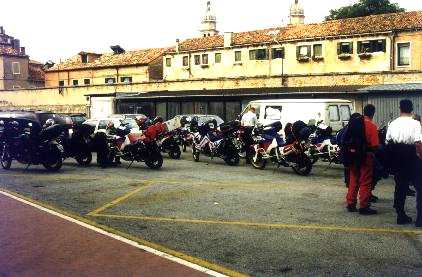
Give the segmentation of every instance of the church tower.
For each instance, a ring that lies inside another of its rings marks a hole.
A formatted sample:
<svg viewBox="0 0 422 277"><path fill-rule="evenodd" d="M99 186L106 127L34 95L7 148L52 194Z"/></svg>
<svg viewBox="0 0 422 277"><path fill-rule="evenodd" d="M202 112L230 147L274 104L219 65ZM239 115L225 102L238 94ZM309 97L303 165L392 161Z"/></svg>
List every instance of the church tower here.
<svg viewBox="0 0 422 277"><path fill-rule="evenodd" d="M202 19L201 28L200 32L202 37L213 36L218 35L217 27L217 23L215 14L213 12L211 5L211 1L207 1L206 10L206 12Z"/></svg>
<svg viewBox="0 0 422 277"><path fill-rule="evenodd" d="M303 7L299 4L299 0L295 0L295 3L291 5L290 10L290 17L289 15L290 21L289 25L297 25L304 24L304 17L305 19L304 11Z"/></svg>

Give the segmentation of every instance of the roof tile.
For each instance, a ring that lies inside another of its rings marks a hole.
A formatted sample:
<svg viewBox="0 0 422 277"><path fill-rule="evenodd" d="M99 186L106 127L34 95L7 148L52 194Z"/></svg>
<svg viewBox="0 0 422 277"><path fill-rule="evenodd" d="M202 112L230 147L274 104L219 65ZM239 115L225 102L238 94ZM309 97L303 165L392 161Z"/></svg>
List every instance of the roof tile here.
<svg viewBox="0 0 422 277"><path fill-rule="evenodd" d="M326 21L321 23L290 26L273 28L246 32L233 33L233 46L250 45L273 42L275 37L270 33L276 33L276 38L279 42L295 40L302 40L341 36L347 36L387 32L395 30L403 30L422 29L422 11L415 11L399 13L375 15L363 17L338 20ZM190 51L211 49L225 46L222 34L218 36L188 39L182 42L179 47L180 51Z"/></svg>

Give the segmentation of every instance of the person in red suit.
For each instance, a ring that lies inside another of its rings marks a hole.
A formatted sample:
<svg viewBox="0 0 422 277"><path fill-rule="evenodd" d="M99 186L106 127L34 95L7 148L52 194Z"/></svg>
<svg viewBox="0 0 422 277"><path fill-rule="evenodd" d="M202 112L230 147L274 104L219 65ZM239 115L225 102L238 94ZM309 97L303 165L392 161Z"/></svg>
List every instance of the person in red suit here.
<svg viewBox="0 0 422 277"><path fill-rule="evenodd" d="M347 208L349 212L358 212L362 215L373 215L378 212L370 207L370 201L372 194L372 190L374 166L374 155L373 153L379 146L378 126L372 121L375 114L375 107L370 104L364 107L364 118L363 122L364 128L364 135L366 143L365 150L361 161L353 164L350 167L350 176L347 197ZM356 209L358 193L359 194L360 210Z"/></svg>

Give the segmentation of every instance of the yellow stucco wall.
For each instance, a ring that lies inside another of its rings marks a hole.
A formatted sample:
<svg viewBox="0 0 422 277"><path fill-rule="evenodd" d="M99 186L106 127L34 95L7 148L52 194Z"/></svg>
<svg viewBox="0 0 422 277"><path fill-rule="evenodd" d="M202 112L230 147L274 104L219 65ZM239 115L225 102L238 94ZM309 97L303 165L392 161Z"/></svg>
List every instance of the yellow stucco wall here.
<svg viewBox="0 0 422 277"><path fill-rule="evenodd" d="M395 62L396 70L421 70L422 68L422 33L402 33L398 35L396 39L396 43L410 42L411 44L411 57L410 66L406 66L402 67L397 66L397 59Z"/></svg>
<svg viewBox="0 0 422 277"><path fill-rule="evenodd" d="M79 80L79 86L83 86L84 82L84 79L90 79L92 85L101 85L105 84L105 78L110 77L115 77L118 83L120 81L120 77L132 77L132 82L136 83L139 82L145 82L149 81L148 66L127 66L129 67L96 69L82 70L65 71L57 72L46 72L46 87L58 87L59 80L63 80L65 86L72 86L74 80Z"/></svg>
<svg viewBox="0 0 422 277"><path fill-rule="evenodd" d="M0 92L0 107L10 107L33 108L38 107L44 109L51 107L48 109L72 112L80 112L90 104L86 95L91 94L106 94L118 92L137 93L152 93L158 91L178 91L201 90L220 90L227 89L254 88L258 90L263 88L303 87L320 86L371 85L389 83L422 82L422 72L391 72L389 73L363 74L311 75L299 75L286 77L283 87L281 77L234 78L230 79L198 80L190 80L166 82L147 82L128 85L104 85L80 87L71 87L60 90L56 88L35 89L15 91L4 91Z"/></svg>
<svg viewBox="0 0 422 277"><path fill-rule="evenodd" d="M277 48L281 45L274 44L270 46L266 45L258 47L229 48L198 52L176 54L164 56L163 62L164 74L164 79L168 81L192 79L219 78L225 77L230 78L266 76L280 76L284 70L284 74L308 74L349 73L364 72L368 73L375 72L388 71L393 69L391 60L394 55L395 46L392 45L392 39L391 35L384 35L382 36L365 36L354 38L318 40L306 42L289 42L282 45L285 49L285 59L267 60L258 61L249 59L249 50L267 48ZM412 33L403 33L398 35L396 42L405 41L411 41L412 45L412 62L411 67L403 68L401 70L422 70L422 32L414 32ZM296 55L296 47L302 45L313 45L316 44L322 44L323 57L322 61L298 62ZM386 51L373 53L369 59L361 59L357 52L357 45L359 41L374 40L385 39L386 43ZM338 58L337 51L337 46L339 42L353 42L353 53L350 60L342 60ZM196 54L208 54L209 66L194 65L194 57ZM242 51L242 62L236 63L234 57L236 51ZM183 67L183 56L190 56L190 65ZM215 63L215 53L221 53L222 57L221 63ZM172 62L171 67L166 67L166 58L171 58Z"/></svg>

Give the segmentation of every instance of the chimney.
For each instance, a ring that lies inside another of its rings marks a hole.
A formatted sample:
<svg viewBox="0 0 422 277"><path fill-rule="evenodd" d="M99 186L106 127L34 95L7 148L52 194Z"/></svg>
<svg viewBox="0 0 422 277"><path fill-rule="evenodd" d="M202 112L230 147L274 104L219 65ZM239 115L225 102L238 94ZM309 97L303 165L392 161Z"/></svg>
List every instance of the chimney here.
<svg viewBox="0 0 422 277"><path fill-rule="evenodd" d="M17 50L21 49L20 48L20 40L18 39L14 39L12 42L13 48Z"/></svg>
<svg viewBox="0 0 422 277"><path fill-rule="evenodd" d="M0 34L4 34L4 30L3 26L0 26Z"/></svg>
<svg viewBox="0 0 422 277"><path fill-rule="evenodd" d="M178 39L176 39L176 53L179 53L180 51L180 40Z"/></svg>
<svg viewBox="0 0 422 277"><path fill-rule="evenodd" d="M225 48L229 48L232 47L233 41L233 33L231 32L225 32L224 35L224 46Z"/></svg>
<svg viewBox="0 0 422 277"><path fill-rule="evenodd" d="M20 47L20 54L21 54L25 55L25 47Z"/></svg>

